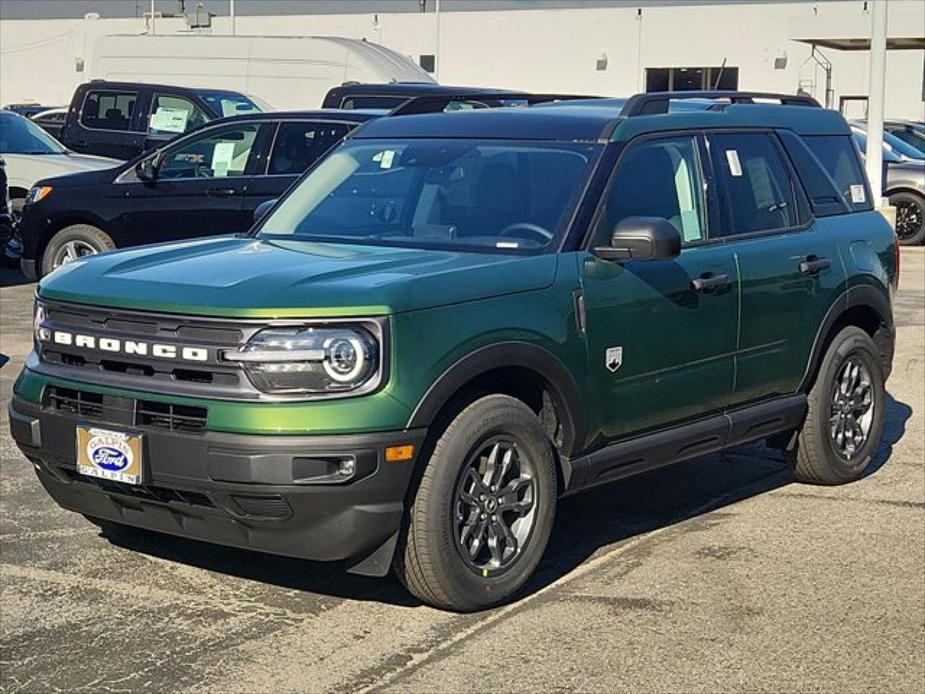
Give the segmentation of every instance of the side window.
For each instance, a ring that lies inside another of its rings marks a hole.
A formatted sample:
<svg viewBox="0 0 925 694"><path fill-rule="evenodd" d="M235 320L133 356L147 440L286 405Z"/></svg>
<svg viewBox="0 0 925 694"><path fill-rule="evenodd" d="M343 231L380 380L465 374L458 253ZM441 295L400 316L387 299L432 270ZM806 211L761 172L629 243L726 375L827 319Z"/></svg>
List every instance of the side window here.
<svg viewBox="0 0 925 694"><path fill-rule="evenodd" d="M268 173L272 175L296 175L304 172L351 130L351 126L340 123L328 123L323 122L284 122L280 124L270 158Z"/></svg>
<svg viewBox="0 0 925 694"><path fill-rule="evenodd" d="M638 143L631 146L623 155L605 193L604 207L595 232L596 243L604 243L618 223L626 218L636 216L661 217L670 221L679 231L685 244L705 239L705 215L702 192L703 188L695 139L690 136Z"/></svg>
<svg viewBox="0 0 925 694"><path fill-rule="evenodd" d="M259 128L259 124L251 123L221 129L195 136L173 148L167 149L162 157L158 174L160 178L219 178L244 175L248 170L248 165Z"/></svg>
<svg viewBox="0 0 925 694"><path fill-rule="evenodd" d="M80 120L81 124L88 128L124 131L130 130L132 118L137 97L137 92L95 91L89 91L85 99Z"/></svg>
<svg viewBox="0 0 925 694"><path fill-rule="evenodd" d="M204 124L210 120L207 114L199 107L187 98L176 96L160 94L155 94L153 98L149 117L148 130L149 134L176 134L181 133Z"/></svg>
<svg viewBox="0 0 925 694"><path fill-rule="evenodd" d="M340 108L344 110L364 109L387 110L393 109L401 105L411 97L403 96L396 96L356 95L343 98Z"/></svg>
<svg viewBox="0 0 925 694"><path fill-rule="evenodd" d="M867 198L867 188L863 171L854 144L849 136L837 136L805 136L804 141L828 174L832 177L849 208L856 211L871 209L871 202Z"/></svg>
<svg viewBox="0 0 925 694"><path fill-rule="evenodd" d="M710 136L712 158L719 178L723 184L731 225L724 233L730 235L782 229L798 226L800 216L794 184L777 148L768 135L763 133L738 133L734 134L714 134Z"/></svg>

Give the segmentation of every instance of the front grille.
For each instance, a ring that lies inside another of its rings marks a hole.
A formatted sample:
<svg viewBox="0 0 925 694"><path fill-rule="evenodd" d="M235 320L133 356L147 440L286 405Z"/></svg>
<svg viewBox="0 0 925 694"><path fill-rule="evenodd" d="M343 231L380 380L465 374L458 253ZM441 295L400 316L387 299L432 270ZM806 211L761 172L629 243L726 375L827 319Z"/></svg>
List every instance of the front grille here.
<svg viewBox="0 0 925 694"><path fill-rule="evenodd" d="M92 419L102 419L104 414L103 398L101 394L51 386L46 392L45 401L45 407Z"/></svg>
<svg viewBox="0 0 925 694"><path fill-rule="evenodd" d="M267 323L256 321L237 321L94 307L46 301L44 326L53 336L60 332L76 336L88 336L99 342L106 340L117 348L89 347L72 337L67 345L53 339L40 344L40 370L48 375L115 387L184 396L240 400L258 400L266 397L253 387L240 364L222 360L219 355L226 350L236 351ZM153 345L166 346L174 350L177 357L153 356ZM185 347L198 350L206 356L204 360L183 359L182 351ZM127 343L144 344L148 351L143 354L124 348Z"/></svg>
<svg viewBox="0 0 925 694"><path fill-rule="evenodd" d="M171 431L192 432L202 431L206 427L207 413L206 408L154 401L137 401L135 409L135 425L141 427L151 426Z"/></svg>
<svg viewBox="0 0 925 694"><path fill-rule="evenodd" d="M49 386L44 393L43 404L45 408L77 416L83 419L118 425L160 429L173 432L196 433L205 431L208 414L207 408L166 402L141 400L108 395L55 386Z"/></svg>
<svg viewBox="0 0 925 694"><path fill-rule="evenodd" d="M105 492L149 500L167 504L176 503L215 508L214 504L205 493L149 485L141 486L130 485L80 474L76 470L68 468L59 468L71 480L95 485Z"/></svg>

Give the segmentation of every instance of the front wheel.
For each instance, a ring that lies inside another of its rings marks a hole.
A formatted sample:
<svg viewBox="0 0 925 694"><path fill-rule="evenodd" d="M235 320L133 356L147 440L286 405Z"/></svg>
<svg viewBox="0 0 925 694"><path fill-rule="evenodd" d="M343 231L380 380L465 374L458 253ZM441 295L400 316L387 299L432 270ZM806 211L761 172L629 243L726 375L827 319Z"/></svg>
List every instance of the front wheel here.
<svg viewBox="0 0 925 694"><path fill-rule="evenodd" d="M889 202L896 210L896 232L901 245L921 245L925 239L925 198L914 193L902 192L889 196Z"/></svg>
<svg viewBox="0 0 925 694"><path fill-rule="evenodd" d="M112 239L103 231L93 226L85 224L77 224L63 228L53 236L46 247L42 257L41 266L41 272L43 276L48 274L62 265L87 256L114 249L115 245Z"/></svg>
<svg viewBox="0 0 925 694"><path fill-rule="evenodd" d="M879 351L869 335L857 327L849 326L840 331L831 342L823 360L816 380L809 394L807 415L790 458L798 481L827 485L842 484L858 478L873 460L883 432L885 408L885 382Z"/></svg>
<svg viewBox="0 0 925 694"><path fill-rule="evenodd" d="M557 482L553 448L537 416L520 401L502 394L483 397L467 407L450 423L439 438L423 472L396 557L395 572L410 592L423 601L440 608L467 612L487 608L511 599L530 577L543 554L550 535L556 508Z"/></svg>

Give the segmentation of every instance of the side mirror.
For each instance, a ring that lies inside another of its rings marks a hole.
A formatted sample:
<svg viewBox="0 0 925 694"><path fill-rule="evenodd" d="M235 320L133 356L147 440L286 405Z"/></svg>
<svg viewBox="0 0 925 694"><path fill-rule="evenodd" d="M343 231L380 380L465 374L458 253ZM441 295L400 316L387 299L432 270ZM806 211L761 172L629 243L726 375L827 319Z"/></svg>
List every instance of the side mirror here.
<svg viewBox="0 0 925 694"><path fill-rule="evenodd" d="M259 222L273 207L277 202L279 198L273 198L260 203L256 208L253 215L253 219L254 223Z"/></svg>
<svg viewBox="0 0 925 694"><path fill-rule="evenodd" d="M137 163L135 167L135 172L138 178L143 181L153 181L157 179L160 162L159 156L155 155L144 159Z"/></svg>
<svg viewBox="0 0 925 694"><path fill-rule="evenodd" d="M593 253L602 259L616 261L625 260L644 261L667 260L678 257L681 250L681 234L667 219L659 217L627 217L619 222L613 232L610 246L595 248Z"/></svg>

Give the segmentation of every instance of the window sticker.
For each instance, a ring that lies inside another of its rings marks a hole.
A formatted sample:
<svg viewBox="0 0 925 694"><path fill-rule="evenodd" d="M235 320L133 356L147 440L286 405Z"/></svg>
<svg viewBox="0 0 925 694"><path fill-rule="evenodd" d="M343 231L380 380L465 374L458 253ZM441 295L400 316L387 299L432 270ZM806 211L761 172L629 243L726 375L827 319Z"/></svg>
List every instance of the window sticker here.
<svg viewBox="0 0 925 694"><path fill-rule="evenodd" d="M730 149L725 152L731 176L736 177L742 177L743 172L737 151L733 149Z"/></svg>
<svg viewBox="0 0 925 694"><path fill-rule="evenodd" d="M864 185L860 184L854 184L850 186L851 200L853 204L862 204L866 202L866 193Z"/></svg>
<svg viewBox="0 0 925 694"><path fill-rule="evenodd" d="M372 160L379 163L379 167L383 169L390 169L393 164L396 152L393 150L385 150L374 155Z"/></svg>
<svg viewBox="0 0 925 694"><path fill-rule="evenodd" d="M234 156L235 142L219 142L214 145L211 166L215 177L226 177Z"/></svg>
<svg viewBox="0 0 925 694"><path fill-rule="evenodd" d="M189 116L189 111L182 109L171 108L160 106L151 117L149 129L166 132L183 133L186 129Z"/></svg>

